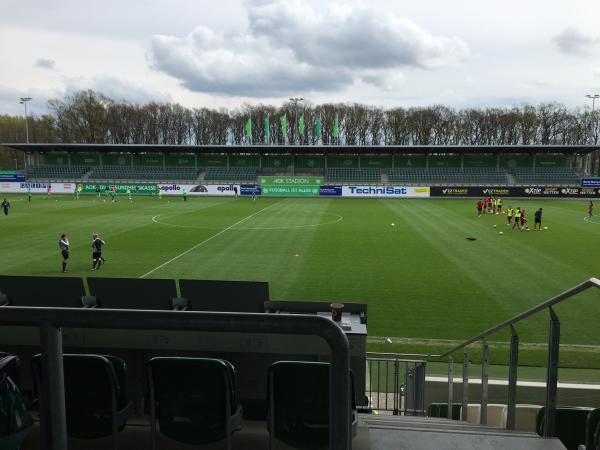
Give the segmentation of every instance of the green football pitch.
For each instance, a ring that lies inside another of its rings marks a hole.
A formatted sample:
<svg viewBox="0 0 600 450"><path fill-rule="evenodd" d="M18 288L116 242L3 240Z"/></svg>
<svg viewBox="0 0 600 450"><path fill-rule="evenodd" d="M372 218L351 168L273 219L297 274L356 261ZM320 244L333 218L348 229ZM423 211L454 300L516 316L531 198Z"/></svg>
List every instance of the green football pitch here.
<svg viewBox="0 0 600 450"><path fill-rule="evenodd" d="M35 196L30 204L24 196L7 196L12 206L8 216L0 215L0 274L63 276L58 241L61 233L68 233L72 245L68 276L183 278L269 281L271 299L358 302L368 303L370 339L377 341L377 337L405 338L424 343L465 339L593 276L600 276L600 217L586 220L586 200L505 200L505 205L525 207L532 227L534 210L543 206L545 231L522 232L510 230L503 215L476 216L474 200L405 200L295 199L259 198L255 204L250 198L190 198L186 204L179 198L136 197L132 202L121 196L115 204L88 196L76 200L69 196ZM562 343L573 345L600 346L600 299L597 291L582 295L556 308L562 323ZM541 314L518 326L522 342L541 343L547 341L547 315ZM91 272L91 235L97 231L106 242L104 252L107 262L98 272ZM507 341L507 334L500 334L495 340Z"/></svg>

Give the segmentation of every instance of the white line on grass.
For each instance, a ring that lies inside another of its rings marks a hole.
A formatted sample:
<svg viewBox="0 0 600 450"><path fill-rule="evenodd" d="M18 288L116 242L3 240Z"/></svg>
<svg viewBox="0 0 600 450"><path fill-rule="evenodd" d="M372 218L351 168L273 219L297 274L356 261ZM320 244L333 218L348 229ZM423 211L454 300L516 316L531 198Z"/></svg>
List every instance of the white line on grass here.
<svg viewBox="0 0 600 450"><path fill-rule="evenodd" d="M158 270L166 266L176 260L198 248L229 230L233 228L237 225L253 217L277 204L278 202L267 206L252 214L229 226L216 233L208 238L176 256L146 273L140 276L139 278L144 278Z"/></svg>
<svg viewBox="0 0 600 450"><path fill-rule="evenodd" d="M584 216L584 221L590 223L595 224L599 224L600 226L600 223L598 222L593 221L589 216Z"/></svg>

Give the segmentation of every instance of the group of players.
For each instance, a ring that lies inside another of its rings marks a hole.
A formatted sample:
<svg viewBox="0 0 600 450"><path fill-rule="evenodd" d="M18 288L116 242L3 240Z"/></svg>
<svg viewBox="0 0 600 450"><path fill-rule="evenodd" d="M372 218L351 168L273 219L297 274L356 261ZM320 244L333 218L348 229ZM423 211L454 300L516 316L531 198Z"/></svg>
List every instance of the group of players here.
<svg viewBox="0 0 600 450"><path fill-rule="evenodd" d="M522 231L529 230L528 222L525 209L520 207L514 208L510 205L506 211L507 221L507 226L512 226L513 231L514 229ZM485 214L502 214L506 213L502 209L503 202L501 198L487 197L478 200L476 208L478 217L479 217ZM538 230L542 231L542 217L543 211L540 207L534 214L534 231Z"/></svg>
<svg viewBox="0 0 600 450"><path fill-rule="evenodd" d="M100 269L101 265L107 261L102 255L102 248L105 244L105 240L101 239L98 233L94 233L92 237L92 271ZM62 234L59 241L59 246L63 260L62 265L62 272L67 273L67 266L70 256L69 252L70 246L70 242L67 234Z"/></svg>

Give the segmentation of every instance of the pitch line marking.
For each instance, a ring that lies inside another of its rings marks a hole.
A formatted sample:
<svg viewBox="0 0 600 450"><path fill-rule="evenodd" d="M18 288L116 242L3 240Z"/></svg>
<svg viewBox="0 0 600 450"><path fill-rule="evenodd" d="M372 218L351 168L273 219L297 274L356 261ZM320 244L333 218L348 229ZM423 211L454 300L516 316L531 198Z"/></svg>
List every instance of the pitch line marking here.
<svg viewBox="0 0 600 450"><path fill-rule="evenodd" d="M338 218L332 221L314 224L297 225L287 226L261 227L235 227L235 229L244 230L267 230L290 229L305 228L316 227L335 224L340 222L345 218L342 216L337 214L331 213L323 213L325 214L335 216ZM180 228L203 229L213 229L215 228L201 227L189 225L185 225L173 224L159 221L158 218L162 215L158 214L160 215L153 216L151 220L155 223L161 225L175 227Z"/></svg>
<svg viewBox="0 0 600 450"><path fill-rule="evenodd" d="M588 216L584 216L584 221L589 223L596 224L600 225L600 222L596 222L590 219L593 219Z"/></svg>
<svg viewBox="0 0 600 450"><path fill-rule="evenodd" d="M267 206L252 214L229 226L214 234L208 238L176 256L158 266L146 273L140 276L139 278L144 278L158 270L164 267L185 255L200 247L210 241L236 226L237 225L249 219L279 203L279 202Z"/></svg>

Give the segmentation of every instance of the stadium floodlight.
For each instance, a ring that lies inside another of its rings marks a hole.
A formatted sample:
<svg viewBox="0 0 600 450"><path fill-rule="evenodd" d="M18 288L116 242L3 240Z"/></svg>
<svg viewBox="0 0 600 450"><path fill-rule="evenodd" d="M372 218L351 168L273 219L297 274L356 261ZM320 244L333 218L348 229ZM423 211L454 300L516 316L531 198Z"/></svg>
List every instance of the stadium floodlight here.
<svg viewBox="0 0 600 450"><path fill-rule="evenodd" d="M592 99L592 112L596 111L595 110L595 100L600 98L600 94L588 94L584 97Z"/></svg>
<svg viewBox="0 0 600 450"><path fill-rule="evenodd" d="M27 109L27 102L32 100L32 98L28 97L21 97L20 100L20 104L24 104L25 114L25 123L26 139L26 143L29 143L28 128Z"/></svg>

